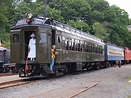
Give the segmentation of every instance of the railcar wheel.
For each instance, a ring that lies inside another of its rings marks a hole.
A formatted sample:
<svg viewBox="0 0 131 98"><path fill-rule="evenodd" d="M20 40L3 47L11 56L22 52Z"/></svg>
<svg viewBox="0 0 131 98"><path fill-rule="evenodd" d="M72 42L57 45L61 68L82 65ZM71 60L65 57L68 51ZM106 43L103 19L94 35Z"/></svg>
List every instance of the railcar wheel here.
<svg viewBox="0 0 131 98"><path fill-rule="evenodd" d="M4 67L6 68L3 68L2 72L3 70L3 73L9 72L9 68L8 67Z"/></svg>
<svg viewBox="0 0 131 98"><path fill-rule="evenodd" d="M93 67L94 71L95 70L101 69L100 68L99 64L94 64Z"/></svg>
<svg viewBox="0 0 131 98"><path fill-rule="evenodd" d="M68 69L66 65L64 65L63 71L62 69L63 75L64 75L68 73Z"/></svg>
<svg viewBox="0 0 131 98"><path fill-rule="evenodd" d="M100 69L100 66L98 65L96 65L96 70Z"/></svg>
<svg viewBox="0 0 131 98"><path fill-rule="evenodd" d="M107 69L110 65L111 66L109 62L107 65L106 63L106 67Z"/></svg>
<svg viewBox="0 0 131 98"><path fill-rule="evenodd" d="M18 71L19 77L25 77L26 75L24 71L24 68L23 70L19 69Z"/></svg>

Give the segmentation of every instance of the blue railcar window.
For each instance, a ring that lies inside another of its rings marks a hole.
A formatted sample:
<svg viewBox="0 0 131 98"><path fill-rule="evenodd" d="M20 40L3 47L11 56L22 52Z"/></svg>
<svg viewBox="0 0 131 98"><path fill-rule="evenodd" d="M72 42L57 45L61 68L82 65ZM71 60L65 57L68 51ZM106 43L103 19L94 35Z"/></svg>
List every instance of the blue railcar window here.
<svg viewBox="0 0 131 98"><path fill-rule="evenodd" d="M19 43L19 35L17 34L13 34L13 43Z"/></svg>

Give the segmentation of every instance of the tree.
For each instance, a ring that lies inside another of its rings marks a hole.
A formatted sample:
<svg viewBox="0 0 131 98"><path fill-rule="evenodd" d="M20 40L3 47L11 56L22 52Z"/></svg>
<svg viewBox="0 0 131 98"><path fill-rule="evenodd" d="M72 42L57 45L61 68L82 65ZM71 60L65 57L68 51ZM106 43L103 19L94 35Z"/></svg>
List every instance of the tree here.
<svg viewBox="0 0 131 98"><path fill-rule="evenodd" d="M13 21L10 20L11 16L11 12L9 11L11 11L11 7L13 2L13 0L0 0L1 4L0 2L0 40L2 40L2 45L7 46L9 46L9 34L8 33L11 26L11 22Z"/></svg>
<svg viewBox="0 0 131 98"><path fill-rule="evenodd" d="M85 18L87 18L90 13L90 9L91 9L90 5L84 0L53 0L53 1L49 3L49 6L52 8L54 8L61 12L62 17L64 18L66 24L69 20L76 20L74 21L79 20L84 20L85 22Z"/></svg>
<svg viewBox="0 0 131 98"><path fill-rule="evenodd" d="M107 40L109 35L106 30L102 25L101 23L97 22L93 24L92 27L95 34L93 35L97 35L96 36L105 40Z"/></svg>
<svg viewBox="0 0 131 98"><path fill-rule="evenodd" d="M91 28L90 29L89 25L84 22L79 20L75 21L74 20L70 20L66 23L69 25L80 30L84 31L85 32L89 32Z"/></svg>

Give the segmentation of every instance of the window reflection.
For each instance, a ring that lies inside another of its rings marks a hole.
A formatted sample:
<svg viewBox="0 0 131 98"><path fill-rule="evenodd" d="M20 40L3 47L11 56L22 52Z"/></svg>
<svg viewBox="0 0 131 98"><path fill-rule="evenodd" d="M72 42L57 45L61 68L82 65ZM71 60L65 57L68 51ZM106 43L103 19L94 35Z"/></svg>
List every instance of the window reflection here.
<svg viewBox="0 0 131 98"><path fill-rule="evenodd" d="M13 34L13 43L19 43L19 35L17 34Z"/></svg>
<svg viewBox="0 0 131 98"><path fill-rule="evenodd" d="M40 33L40 43L48 42L47 41L47 37L46 33Z"/></svg>

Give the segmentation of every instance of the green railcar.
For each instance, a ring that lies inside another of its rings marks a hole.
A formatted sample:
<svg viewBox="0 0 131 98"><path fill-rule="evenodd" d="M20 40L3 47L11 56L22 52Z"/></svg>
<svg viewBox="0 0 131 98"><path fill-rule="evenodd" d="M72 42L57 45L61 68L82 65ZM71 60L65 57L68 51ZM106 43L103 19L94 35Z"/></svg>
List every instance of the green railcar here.
<svg viewBox="0 0 131 98"><path fill-rule="evenodd" d="M61 72L65 73L67 72L71 72L77 70L82 70L87 69L93 66L93 67L97 67L103 65L104 57L104 43L101 39L89 34L71 27L48 18L40 17L35 17L27 18L17 21L17 23L11 28L10 32L11 48L10 46L11 52L11 58L10 58L12 63L16 63L17 68L20 76L36 76L52 74L51 69L50 71L49 67L51 60L51 49L52 45L56 45L56 51L58 52L55 59L55 64L53 68L55 74ZM31 60L27 59L29 53L28 48L30 37L33 32L35 34L36 42L36 56L34 60ZM25 67L27 63L28 67L28 74L26 74L26 72Z"/></svg>

